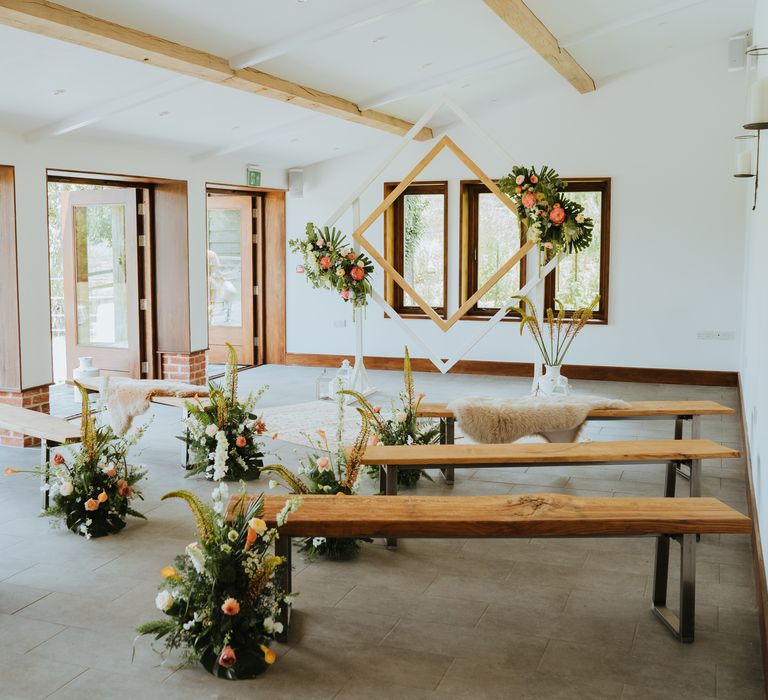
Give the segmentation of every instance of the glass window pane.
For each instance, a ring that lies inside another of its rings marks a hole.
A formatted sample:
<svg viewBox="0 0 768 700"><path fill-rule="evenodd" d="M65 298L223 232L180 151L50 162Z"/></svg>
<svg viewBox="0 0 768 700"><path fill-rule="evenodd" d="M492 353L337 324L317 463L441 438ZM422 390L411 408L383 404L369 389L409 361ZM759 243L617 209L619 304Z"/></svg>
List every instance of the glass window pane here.
<svg viewBox="0 0 768 700"><path fill-rule="evenodd" d="M478 290L520 247L520 236L517 216L491 192L478 194L478 248L477 252L478 280ZM519 289L519 265L515 265L478 303L480 309L498 309L512 297Z"/></svg>
<svg viewBox="0 0 768 700"><path fill-rule="evenodd" d="M242 327L242 302L241 213L239 209L209 209L208 214L208 265L209 287L209 325L217 327Z"/></svg>
<svg viewBox="0 0 768 700"><path fill-rule="evenodd" d="M404 226L403 257L404 263L403 276L413 288L431 307L442 307L444 302L445 208L444 194L405 194L404 199ZM404 292L404 306L415 306L415 302Z"/></svg>
<svg viewBox="0 0 768 700"><path fill-rule="evenodd" d="M572 255L563 255L557 271L555 295L564 305L567 310L574 310L588 305L600 291L601 227L601 215L602 193L597 191L582 192L578 191L570 191L566 196L585 207L584 215L592 218L594 222L592 242L588 248Z"/></svg>
<svg viewBox="0 0 768 700"><path fill-rule="evenodd" d="M82 345L128 348L128 322L126 260L125 214L123 204L100 204L73 207L76 248L77 342Z"/></svg>

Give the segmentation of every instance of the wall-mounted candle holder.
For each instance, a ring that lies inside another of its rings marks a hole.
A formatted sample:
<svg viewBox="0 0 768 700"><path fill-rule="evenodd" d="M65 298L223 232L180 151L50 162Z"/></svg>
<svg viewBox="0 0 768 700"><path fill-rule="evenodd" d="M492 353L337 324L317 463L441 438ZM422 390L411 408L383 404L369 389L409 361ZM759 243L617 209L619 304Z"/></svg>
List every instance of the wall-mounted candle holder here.
<svg viewBox="0 0 768 700"><path fill-rule="evenodd" d="M755 160L752 151L754 143L757 138L757 134L744 134L734 137L735 147L735 167L733 175L737 178L755 178L754 165Z"/></svg>
<svg viewBox="0 0 768 700"><path fill-rule="evenodd" d="M760 149L760 135L762 130L768 128L768 78L755 79L749 91L748 123L743 125L744 129L756 131L756 155L754 169L755 182L754 187L753 212L756 208L759 179ZM757 75L757 63L760 57L768 54L768 47L751 46L745 53L747 57L747 73ZM738 177L739 169L737 162L736 176ZM746 155L742 164L746 166Z"/></svg>

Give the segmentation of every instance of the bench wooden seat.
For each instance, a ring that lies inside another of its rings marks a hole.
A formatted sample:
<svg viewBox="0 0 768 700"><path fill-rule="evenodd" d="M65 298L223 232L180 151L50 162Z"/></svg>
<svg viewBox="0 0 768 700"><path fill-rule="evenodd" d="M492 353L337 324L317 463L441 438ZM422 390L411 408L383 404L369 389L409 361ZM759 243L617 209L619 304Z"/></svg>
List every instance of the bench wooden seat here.
<svg viewBox="0 0 768 700"><path fill-rule="evenodd" d="M701 459L739 458L740 452L708 440L667 440L638 440L606 442L473 444L451 444L396 446L375 445L367 447L360 462L366 466L379 466L382 493L397 495L397 470L402 469L440 468L449 484L453 482L453 472L456 467L486 468L524 466L582 466L606 464L635 464L668 463L665 496L675 496L676 467L685 464L691 469L690 496L701 496Z"/></svg>
<svg viewBox="0 0 768 700"><path fill-rule="evenodd" d="M300 496L301 504L280 530L275 552L289 561L281 570L281 584L291 591L291 537L476 538L597 537L613 536L618 537L652 536L657 538L654 574L653 611L681 641L692 642L694 635L695 590L695 547L697 533L746 534L751 532L751 519L714 498L681 499L653 498L589 498L544 493L516 496L423 497L417 496L392 497L372 496L335 497L312 495ZM680 619L666 607L670 538L682 545L680 581ZM275 526L277 514L285 503L285 496L265 496L263 518L271 526ZM229 500L227 516L231 516L247 505L251 497L234 496ZM286 635L288 627L288 607L282 607L281 613Z"/></svg>
<svg viewBox="0 0 768 700"><path fill-rule="evenodd" d="M37 411L15 406L0 404L0 428L39 439L41 443L41 458L43 464L48 464L51 454L51 448L66 444L80 442L80 427L61 418ZM48 488L49 476L47 471L43 477L42 508L47 510L49 503L49 493Z"/></svg>

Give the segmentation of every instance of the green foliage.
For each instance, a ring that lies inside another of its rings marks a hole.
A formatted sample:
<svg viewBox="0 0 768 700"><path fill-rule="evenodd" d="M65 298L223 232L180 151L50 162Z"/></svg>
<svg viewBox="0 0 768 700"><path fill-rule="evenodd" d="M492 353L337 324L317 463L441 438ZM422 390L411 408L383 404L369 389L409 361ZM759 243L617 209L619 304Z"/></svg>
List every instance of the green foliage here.
<svg viewBox="0 0 768 700"><path fill-rule="evenodd" d="M229 497L228 485L222 483L213 493L213 507L203 506L206 513L211 513L210 535L187 547L185 554L175 557L174 566L163 568L164 581L159 588L156 604L166 617L138 626L137 633L163 639L167 650L180 649L186 662L198 661L213 675L230 680L254 677L264 671L274 660L274 653L269 650L273 634L282 630L280 623L275 621L281 602L287 598L275 579L275 573L285 560L272 554L272 545L278 534L277 528L268 528L261 518L264 498L249 499L241 492L242 502L248 504L235 512L229 522L223 517ZM298 502L290 501L278 516L278 523L282 524L290 511L298 508ZM175 492L164 497L184 497L189 504L197 499L187 497L184 492ZM224 651L232 657L232 664L221 656Z"/></svg>
<svg viewBox="0 0 768 700"><path fill-rule="evenodd" d="M537 236L540 246L549 253L563 252L572 253L585 249L590 245L594 223L592 219L584 215L584 207L565 194L566 182L560 179L556 171L548 166L542 166L538 171L533 167L514 166L511 172L499 181L499 188L513 200L518 210L518 217L527 224L529 231Z"/></svg>
<svg viewBox="0 0 768 700"><path fill-rule="evenodd" d="M127 464L128 451L142 438L145 428L137 429L131 437L116 436L111 427L97 425L88 400L88 393L78 384L82 396L81 441L80 446L65 446L68 456L61 452L54 454L48 464L35 468L33 472L43 474L47 471L51 474L51 505L42 515L62 519L68 529L89 539L119 532L126 526L126 516L145 518L130 506L132 498L144 498L136 485L147 473L143 468Z"/></svg>
<svg viewBox="0 0 768 700"><path fill-rule="evenodd" d="M268 387L264 387L255 394L251 394L242 403L237 396L237 356L233 347L227 343L230 352L223 385L213 382L209 383L209 395L207 405L198 400L185 402L188 414L185 424L188 430L179 438L189 446L191 465L188 475L204 473L211 480L251 480L259 477L263 465L264 445L258 438L267 431L266 424L253 412L257 401Z"/></svg>
<svg viewBox="0 0 768 700"><path fill-rule="evenodd" d="M378 442L387 445L402 445L433 444L439 442L440 428L430 420L420 420L417 415L419 406L424 398L424 394L415 394L414 385L408 348L406 346L404 356L404 390L400 395L400 406L392 405L390 418L383 417L380 407L371 405L367 398L358 392L347 390L343 392L354 397L361 405L360 413L370 426ZM409 470L399 469L398 474L398 484L408 488L413 488L422 476L432 480L426 472L417 469ZM368 474L373 478L379 478L379 466L368 467Z"/></svg>
<svg viewBox="0 0 768 700"><path fill-rule="evenodd" d="M307 224L305 238L289 240L289 246L292 251L303 255L306 277L314 288L326 288L337 292L344 300L352 303L353 307L361 307L367 305L372 290L370 279L373 272L373 262L362 253L355 253L351 246L347 244L345 236L338 229L325 227L321 229L311 222Z"/></svg>
<svg viewBox="0 0 768 700"><path fill-rule="evenodd" d="M418 251L419 241L427 229L427 222L425 221L424 214L429 205L429 200L418 196L405 196L404 201L404 239L403 244L405 261L412 260Z"/></svg>

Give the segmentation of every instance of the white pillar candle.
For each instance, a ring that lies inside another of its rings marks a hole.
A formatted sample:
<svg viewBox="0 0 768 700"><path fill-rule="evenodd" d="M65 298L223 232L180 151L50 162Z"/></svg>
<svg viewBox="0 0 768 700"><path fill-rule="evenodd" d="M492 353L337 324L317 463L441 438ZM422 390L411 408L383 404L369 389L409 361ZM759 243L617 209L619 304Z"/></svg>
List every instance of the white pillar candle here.
<svg viewBox="0 0 768 700"><path fill-rule="evenodd" d="M737 153L735 174L740 175L748 175L752 174L751 169L751 151L742 151Z"/></svg>
<svg viewBox="0 0 768 700"><path fill-rule="evenodd" d="M754 83L751 92L751 100L750 123L764 123L768 122L768 78L763 78Z"/></svg>

